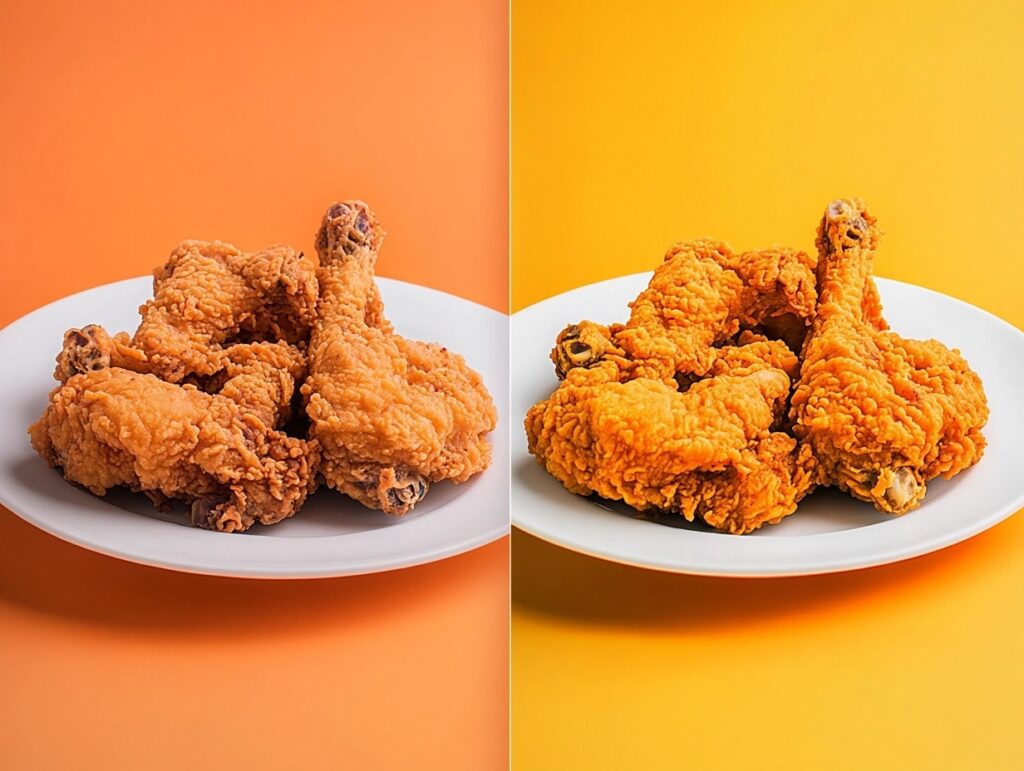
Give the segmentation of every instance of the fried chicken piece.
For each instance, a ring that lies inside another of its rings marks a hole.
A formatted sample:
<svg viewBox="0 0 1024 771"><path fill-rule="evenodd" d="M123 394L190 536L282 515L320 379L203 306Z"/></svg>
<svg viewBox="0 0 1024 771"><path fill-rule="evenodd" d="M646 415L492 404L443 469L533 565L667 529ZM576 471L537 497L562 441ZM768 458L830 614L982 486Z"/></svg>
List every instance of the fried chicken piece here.
<svg viewBox="0 0 1024 771"><path fill-rule="evenodd" d="M170 384L154 376L116 368L105 368L72 376L50 394L49 403L41 419L28 429L34 449L53 467L61 467L64 477L102 496L115 485L146 493L158 507L175 498L190 503L190 520L196 526L227 532L245 531L255 523L273 524L294 514L315 487L318 456L317 443L287 436L269 427L288 390L281 378L291 378L286 370L265 371L266 363L244 359L232 365L235 373L217 396L205 393L193 386Z"/></svg>
<svg viewBox="0 0 1024 771"><path fill-rule="evenodd" d="M372 274L384 234L371 211L360 201L331 204L315 239L320 260L318 317L309 348L309 376L301 388L311 423L310 433L323 447L322 473L327 484L369 507L397 515L406 513L424 497L430 484L443 480L464 481L489 466L491 451L485 435L495 427L498 413L479 375L468 367L460 356L438 345L407 340L395 334L383 315L383 306Z"/></svg>
<svg viewBox="0 0 1024 771"><path fill-rule="evenodd" d="M780 247L736 254L724 243L706 239L673 245L654 274L647 288L632 302L629 322L605 327L589 320L569 325L559 333L551 357L560 380L573 367L595 367L606 355L616 359L622 378L650 377L668 382L676 374L702 375L708 370L713 348L745 329L785 342L791 350L799 350L814 315L816 305L815 276L816 259L800 251ZM864 296L864 315L876 329L887 329L874 283L869 280Z"/></svg>
<svg viewBox="0 0 1024 771"><path fill-rule="evenodd" d="M791 380L777 362L795 372L796 358L782 342L749 337L746 345L726 347L704 356L705 366L716 374L693 383L683 392L659 379L637 377L623 380L616 360L608 357L590 368L572 367L551 397L531 408L525 422L530 451L549 472L572 492L620 500L641 511L653 509L679 512L690 522L697 516L714 528L736 534L748 533L765 524L774 524L795 510L799 500L813 488L815 462L808 447L799 448L794 438L772 428L784 417Z"/></svg>
<svg viewBox="0 0 1024 771"><path fill-rule="evenodd" d="M313 327L318 291L314 262L287 246L274 246L249 254L222 242L184 241L173 251L167 263L154 271L154 297L139 309L143 320L132 338L123 332L112 337L96 325L68 331L54 377L62 382L76 374L112 365L155 375L169 382L181 382L190 376L212 376L224 368L226 347L238 343L265 342L304 343Z"/></svg>
<svg viewBox="0 0 1024 771"><path fill-rule="evenodd" d="M228 395L241 405L259 414L268 425L276 428L290 417L290 406L296 383L302 380L306 373L306 358L303 350L290 344L265 342L237 344L216 351L217 370L212 375L202 376L189 372L185 380L207 392ZM118 340L121 335L111 338L100 325L89 325L80 329L71 329L66 332L55 375L63 382L79 372L93 372L113 367L145 374L149 373L149 363L142 352ZM276 394L270 403L265 399L268 393Z"/></svg>
<svg viewBox="0 0 1024 771"><path fill-rule="evenodd" d="M803 252L781 248L734 254L727 244L707 239L673 245L643 292L631 304L631 318L624 324L608 328L588 322L570 326L560 334L552 355L560 378L571 368L592 366L605 354L622 355L633 364L619 369L623 377L646 377L669 383L677 373L703 374L708 370L711 347L737 335L742 329L771 327L792 348L798 347L815 309L814 260Z"/></svg>
<svg viewBox="0 0 1024 771"><path fill-rule="evenodd" d="M818 303L815 320L803 349L801 375L791 400L795 435L812 450L820 464L819 484L833 484L884 512L898 515L918 506L925 494L927 481L939 475L949 478L978 461L986 444L981 432L989 413L981 382L959 353L934 340L911 341L891 332L879 332L865 317L865 308L879 303L869 284L873 258L879 235L874 218L860 200L837 200L828 206L818 231Z"/></svg>

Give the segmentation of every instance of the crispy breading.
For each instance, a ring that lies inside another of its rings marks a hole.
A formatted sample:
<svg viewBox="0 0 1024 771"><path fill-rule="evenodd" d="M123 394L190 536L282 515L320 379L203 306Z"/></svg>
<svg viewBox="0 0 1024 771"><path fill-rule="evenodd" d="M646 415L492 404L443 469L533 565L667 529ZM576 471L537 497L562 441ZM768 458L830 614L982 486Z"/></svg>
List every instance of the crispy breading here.
<svg viewBox="0 0 1024 771"><path fill-rule="evenodd" d="M865 314L865 309L879 305L869 282L879 235L875 219L860 200L836 200L827 209L818 230L818 304L812 329L803 348L801 375L791 400L795 436L811 447L820 464L820 483L835 485L887 513L900 514L919 505L925 494L927 481L940 475L948 478L980 460L986 443L981 431L989 415L981 380L959 353L934 340L909 340L889 331L878 331Z"/></svg>
<svg viewBox="0 0 1024 771"><path fill-rule="evenodd" d="M269 342L304 344L314 323L318 292L315 261L287 246L274 246L252 253L244 253L228 243L191 240L177 245L166 263L154 271L154 296L140 308L141 323L132 337L122 332L112 337L95 324L80 330L69 330L54 376L62 381L76 374L112 365L155 375L169 382L181 382L191 376L212 376L224 367L224 349L238 343Z"/></svg>
<svg viewBox="0 0 1024 771"><path fill-rule="evenodd" d="M698 379L683 390L660 380L642 377L623 380L616 361L609 358L590 368L573 367L551 397L530 409L525 422L530 451L547 470L573 492L623 501L641 511L653 509L678 512L692 522L696 516L715 528L738 534L749 532L767 523L775 523L794 511L799 500L814 487L813 459L809 452L799 452L794 438L772 429L784 413L791 379L776 363L795 371L796 358L783 343L750 337L747 345L718 349L708 359L715 376Z"/></svg>
<svg viewBox="0 0 1024 771"><path fill-rule="evenodd" d="M318 452L317 444L273 430L260 416L260 410L272 411L270 404L277 400L276 388L262 389L266 397L254 412L252 403L238 403L227 395L209 395L192 386L167 383L154 376L112 367L72 376L52 392L44 414L29 430L33 446L51 466L60 467L65 477L100 496L116 485L144 492L159 506L171 498L189 502L191 523L201 527L229 532L246 530L255 523L272 524L294 514L315 487ZM257 377L251 368L237 377ZM253 400L251 392L242 401Z"/></svg>
<svg viewBox="0 0 1024 771"><path fill-rule="evenodd" d="M331 204L315 240L320 260L317 320L309 346L309 375L302 387L311 434L323 447L322 473L327 484L369 507L393 514L406 514L425 495L430 484L444 480L464 481L488 467L492 455L486 435L496 426L496 408L479 375L467 366L462 357L439 345L408 340L396 334L383 316L383 308L374 279L374 267L384 235L369 207L358 201Z"/></svg>

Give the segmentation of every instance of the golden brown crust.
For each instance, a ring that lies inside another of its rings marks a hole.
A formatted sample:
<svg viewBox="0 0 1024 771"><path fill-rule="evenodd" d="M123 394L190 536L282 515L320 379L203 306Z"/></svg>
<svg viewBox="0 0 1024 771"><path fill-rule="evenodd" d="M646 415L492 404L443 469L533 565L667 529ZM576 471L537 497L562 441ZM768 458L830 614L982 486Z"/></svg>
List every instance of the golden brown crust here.
<svg viewBox="0 0 1024 771"><path fill-rule="evenodd" d="M309 347L309 376L302 387L311 434L323 447L322 473L328 485L343 492L366 506L394 514L405 514L422 498L430 484L447 479L462 482L488 467L492 455L486 435L496 426L497 412L480 376L466 365L462 357L436 344L412 341L395 334L386 319L372 273L384 235L370 209L359 200L330 205L315 240L320 257L318 318Z"/></svg>
<svg viewBox="0 0 1024 771"><path fill-rule="evenodd" d="M116 484L146 493L157 507L175 498L189 501L194 524L222 530L245 530L257 521L267 524L291 515L314 487L324 441L323 475L329 484L367 506L399 515L412 509L434 481L463 481L487 467L491 451L486 435L494 427L498 413L480 378L458 355L440 346L396 336L386 318L372 271L384 235L366 204L348 201L329 206L315 244L326 262L317 280L318 262L281 245L248 254L222 242L183 241L154 273L154 297L141 308L142 320L134 335L111 335L97 325L67 331L54 376L63 384L52 393L45 415L30 430L34 446L51 465L62 467L66 477L100 494ZM274 430L283 425L305 432L303 421L289 422L297 383L302 383L311 439L294 439ZM307 378L307 348L312 352L313 373Z"/></svg>
<svg viewBox="0 0 1024 771"><path fill-rule="evenodd" d="M315 486L318 452L317 444L272 430L259 416L225 396L206 394L194 387L170 384L155 377L117 368L108 368L73 376L53 391L43 417L29 429L32 445L51 466L60 467L65 478L101 496L116 485L145 492L158 501L177 499L190 503L193 524L227 532L246 530L257 522L270 525L294 514Z"/></svg>
<svg viewBox="0 0 1024 771"><path fill-rule="evenodd" d="M182 382L193 376L207 377L217 374L225 366L225 350L233 345L265 342L304 346L314 323L317 298L316 262L286 246L274 246L249 254L223 242L184 241L175 248L167 262L154 271L154 296L140 308L141 322L131 339L124 332L112 337L98 325L68 331L55 373L57 380L110 365L156 375L169 382Z"/></svg>

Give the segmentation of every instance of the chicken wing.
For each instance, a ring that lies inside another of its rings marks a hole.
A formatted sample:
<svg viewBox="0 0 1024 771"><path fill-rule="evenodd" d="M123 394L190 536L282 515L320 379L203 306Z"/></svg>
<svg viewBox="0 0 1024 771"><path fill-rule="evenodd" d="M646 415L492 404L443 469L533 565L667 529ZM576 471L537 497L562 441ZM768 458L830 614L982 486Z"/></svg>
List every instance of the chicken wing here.
<svg viewBox="0 0 1024 771"><path fill-rule="evenodd" d="M122 332L112 337L96 325L68 331L54 376L62 382L76 374L112 366L153 374L169 382L181 382L190 377L213 376L225 367L226 348L238 343L273 342L304 345L313 325L318 294L314 261L286 246L275 246L248 254L222 242L184 241L173 251L167 263L154 271L154 297L140 308L141 322L133 337Z"/></svg>
<svg viewBox="0 0 1024 771"><path fill-rule="evenodd" d="M297 384L306 376L306 357L303 349L287 343L263 343L233 344L216 351L216 370L210 375L201 375L191 372L185 374L185 381L208 393L230 394L235 401L260 415L269 427L277 428L291 417L291 403ZM80 329L71 329L66 332L55 375L62 383L76 374L97 371L113 367L144 374L150 373L150 362L140 350L118 339L121 335L111 338L101 326L89 325Z"/></svg>
<svg viewBox="0 0 1024 771"><path fill-rule="evenodd" d="M423 498L430 484L447 478L460 483L486 468L492 455L485 435L496 426L496 409L479 375L468 367L462 358L440 345L411 341L395 334L385 318L373 271L384 234L371 211L360 201L331 204L315 239L320 261L318 316L309 347L309 375L302 387L312 437L318 440L323 450L322 474L327 484L367 506L392 514L404 514Z"/></svg>
<svg viewBox="0 0 1024 771"><path fill-rule="evenodd" d="M795 436L812 449L820 464L819 484L833 484L885 512L899 515L919 505L925 494L927 481L939 475L948 478L978 461L986 445L981 430L989 415L982 383L959 353L934 340L915 341L876 328L865 315L866 307L880 307L869 280L879 235L875 219L860 200L837 200L828 206L818 231L818 303L812 328L803 347L801 375L791 400Z"/></svg>
<svg viewBox="0 0 1024 771"><path fill-rule="evenodd" d="M790 348L798 348L815 307L814 260L803 252L781 248L734 254L727 244L707 239L673 245L643 292L631 304L631 316L625 324L602 327L589 321L570 326L560 334L552 356L561 377L571 368L594 366L605 353L621 354L633 364L619 369L623 377L647 377L668 383L679 373L704 374L709 366L711 347L737 335L742 329L762 329L786 341Z"/></svg>

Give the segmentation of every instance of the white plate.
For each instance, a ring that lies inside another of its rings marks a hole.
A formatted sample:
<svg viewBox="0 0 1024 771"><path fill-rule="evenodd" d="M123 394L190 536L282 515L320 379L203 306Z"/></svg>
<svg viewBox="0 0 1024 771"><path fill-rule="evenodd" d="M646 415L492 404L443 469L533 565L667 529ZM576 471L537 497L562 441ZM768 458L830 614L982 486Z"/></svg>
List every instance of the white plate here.
<svg viewBox="0 0 1024 771"><path fill-rule="evenodd" d="M513 402L513 463L512 520L517 527L548 541L579 552L625 564L668 571L721 576L775 576L823 573L879 565L927 553L966 539L998 523L1024 505L1024 401L1019 394L1024 377L1024 334L1006 322L963 302L918 286L877 278L886 317L893 329L910 338L935 338L959 349L983 380L992 415L984 431L989 445L980 463L948 481L939 479L929 482L926 499L919 508L896 519L879 513L870 506L830 489L815 492L800 504L798 511L775 526L767 526L746 537L720 534L676 517L662 519L675 527L636 518L629 507L573 495L545 472L528 453L522 420L531 405L549 395L558 384L548 355L557 334L566 324L584 319L607 323L628 317L627 303L648 283L650 272L595 283L548 299L516 313L512 318Z"/></svg>
<svg viewBox="0 0 1024 771"><path fill-rule="evenodd" d="M223 534L186 526L183 506L168 515L157 514L144 496L118 490L101 499L66 482L33 452L26 433L27 426L38 418L55 383L51 373L66 328L97 322L112 330L133 330L138 324L137 308L151 294L151 278L139 277L81 292L39 309L0 331L0 358L6 370L0 385L0 502L27 521L56 536L89 549L139 563L191 572L242 577L323 577L369 573L425 563L467 551L501 537L508 532L508 364L507 353L508 317L472 302L431 289L394 280L378 279L388 315L399 332L417 339L440 342L460 353L482 376L499 409L499 426L490 436L494 457L490 469L462 485L436 484L412 513L399 519L366 509L332 490L320 489L294 517L271 527L256 527L244 534Z"/></svg>

